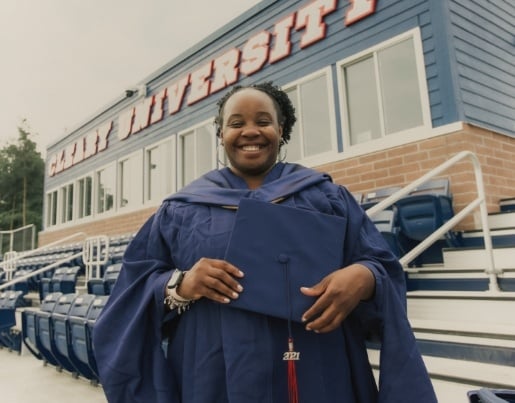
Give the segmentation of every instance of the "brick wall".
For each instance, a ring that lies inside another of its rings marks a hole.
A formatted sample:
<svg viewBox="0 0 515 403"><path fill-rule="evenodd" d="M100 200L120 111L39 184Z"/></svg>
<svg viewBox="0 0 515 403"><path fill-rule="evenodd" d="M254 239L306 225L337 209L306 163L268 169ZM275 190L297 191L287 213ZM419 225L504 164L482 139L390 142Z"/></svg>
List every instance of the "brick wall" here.
<svg viewBox="0 0 515 403"><path fill-rule="evenodd" d="M515 197L515 139L470 125L464 125L463 130L421 141L353 158L343 159L316 168L332 175L335 182L344 185L351 191L357 193L365 193L378 188L398 185L403 186L411 182L463 150L469 150L476 154L481 164L489 213L499 211L498 203L501 198ZM118 235L136 232L146 220L156 209L151 208L85 224L78 225L66 229L40 232L38 245L42 246L77 232L83 232L90 236L101 234L108 235ZM442 175L450 178L451 190L456 211L477 197L473 166L467 158ZM477 213L463 221L460 227L465 230L479 227L479 217Z"/></svg>
<svg viewBox="0 0 515 403"><path fill-rule="evenodd" d="M155 212L156 208L150 208L133 212L126 214L118 215L114 217L83 224L76 225L65 229L40 232L38 242L39 246L43 246L82 231L85 235L72 240L69 242L75 242L92 236L101 235L114 236L127 234L136 232L149 217Z"/></svg>
<svg viewBox="0 0 515 403"><path fill-rule="evenodd" d="M464 125L463 130L422 141L335 162L318 167L331 174L335 182L346 186L350 191L363 194L378 188L398 185L403 186L418 178L447 160L461 151L468 150L476 154L481 165L488 209L489 212L499 211L498 203L500 199L515 196L515 139L470 125ZM473 166L469 159L465 159L440 176L449 178L456 212L477 197ZM480 222L477 214L463 221L461 227L465 229L477 228Z"/></svg>

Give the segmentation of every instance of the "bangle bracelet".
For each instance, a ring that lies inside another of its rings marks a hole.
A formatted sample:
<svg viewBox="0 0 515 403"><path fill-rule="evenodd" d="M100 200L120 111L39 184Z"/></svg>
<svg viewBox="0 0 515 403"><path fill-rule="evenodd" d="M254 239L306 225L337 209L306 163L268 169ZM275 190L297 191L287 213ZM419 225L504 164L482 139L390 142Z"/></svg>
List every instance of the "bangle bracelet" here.
<svg viewBox="0 0 515 403"><path fill-rule="evenodd" d="M164 304L171 310L172 310L176 309L178 314L182 314L185 311L189 309L194 300L179 300L175 298L171 295L168 295L164 300Z"/></svg>

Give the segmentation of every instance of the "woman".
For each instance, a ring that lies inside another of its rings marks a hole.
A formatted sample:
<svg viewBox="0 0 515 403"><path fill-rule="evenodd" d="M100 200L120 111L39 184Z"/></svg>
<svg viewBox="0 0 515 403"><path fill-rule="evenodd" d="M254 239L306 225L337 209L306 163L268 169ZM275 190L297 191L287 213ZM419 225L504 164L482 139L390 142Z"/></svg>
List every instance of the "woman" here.
<svg viewBox="0 0 515 403"><path fill-rule="evenodd" d="M235 87L218 102L219 112L215 120L218 135L231 167L208 173L169 198L141 229L126 251L123 268L112 294L95 327L94 344L102 384L109 402L228 403L299 402L435 402L435 396L406 317L404 275L401 267L370 220L345 188L334 184L328 176L297 165L277 162L281 147L288 142L295 119L294 110L286 94L269 82L249 87ZM243 294L244 269L224 260L238 205L244 197L344 217L346 221L342 268L332 272L316 284L310 284L298 291L316 301L303 314L301 323L290 323L283 319L232 307L230 303ZM379 337L381 342L381 365L378 391L366 353L365 337ZM285 341L292 331L302 356L296 363L296 373L288 373L286 363L281 360Z"/></svg>

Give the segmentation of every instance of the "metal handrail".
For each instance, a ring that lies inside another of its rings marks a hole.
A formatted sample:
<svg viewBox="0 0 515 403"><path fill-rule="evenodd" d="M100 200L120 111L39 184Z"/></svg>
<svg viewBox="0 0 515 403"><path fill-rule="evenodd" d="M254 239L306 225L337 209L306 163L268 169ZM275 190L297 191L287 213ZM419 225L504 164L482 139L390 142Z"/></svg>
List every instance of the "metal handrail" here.
<svg viewBox="0 0 515 403"><path fill-rule="evenodd" d="M400 258L399 260L403 267L423 252L475 209L479 206L485 250L487 254L487 267L486 272L489 278L489 290L495 292L500 291L497 280L497 275L503 271L495 269L493 249L490 231L488 224L488 213L485 198L484 183L480 163L476 155L470 151L462 151L440 165L367 210L368 217L372 217L379 212L384 210L392 205L397 201L408 194L422 184L445 171L458 162L466 158L470 158L473 164L476 184L477 198L471 202L409 252Z"/></svg>
<svg viewBox="0 0 515 403"><path fill-rule="evenodd" d="M67 256L39 269L30 272L24 275L12 279L0 285L0 291L6 289L15 284L26 280L30 278L46 272L58 266L73 260L83 255L82 249L81 251L75 254ZM87 235L83 232L79 232L63 238L39 248L29 251L17 254L14 258L6 260L0 264L0 269L6 267L10 267L18 261L18 260L26 258L32 255L36 255L51 248L52 247L77 237Z"/></svg>

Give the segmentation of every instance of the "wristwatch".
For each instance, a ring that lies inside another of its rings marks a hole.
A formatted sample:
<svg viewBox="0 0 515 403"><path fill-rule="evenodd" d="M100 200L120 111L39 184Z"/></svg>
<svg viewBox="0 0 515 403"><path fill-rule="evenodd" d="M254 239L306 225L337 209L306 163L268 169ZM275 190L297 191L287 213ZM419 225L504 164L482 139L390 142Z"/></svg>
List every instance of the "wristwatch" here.
<svg viewBox="0 0 515 403"><path fill-rule="evenodd" d="M166 295L164 300L164 304L171 310L176 309L178 314L180 314L189 308L191 304L195 300L191 300L180 297L177 293L177 289L180 285L186 273L186 271L175 269L172 274L167 284L167 288L169 291L165 293Z"/></svg>

